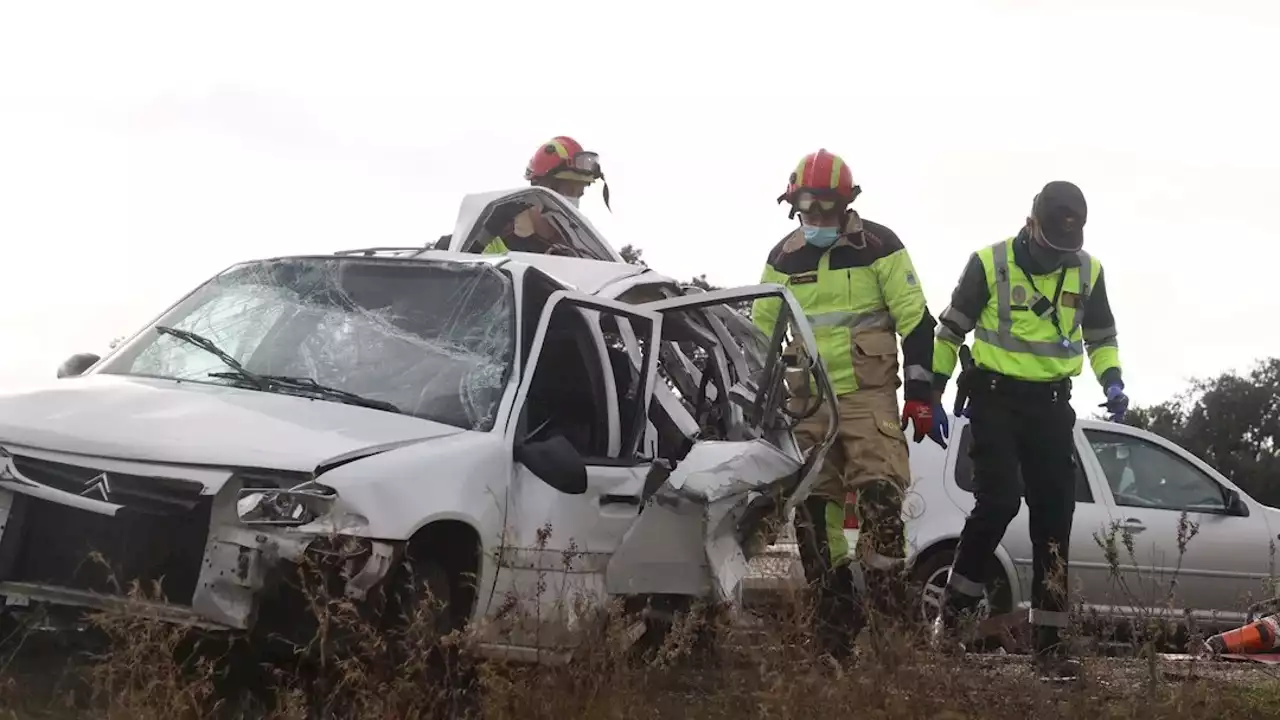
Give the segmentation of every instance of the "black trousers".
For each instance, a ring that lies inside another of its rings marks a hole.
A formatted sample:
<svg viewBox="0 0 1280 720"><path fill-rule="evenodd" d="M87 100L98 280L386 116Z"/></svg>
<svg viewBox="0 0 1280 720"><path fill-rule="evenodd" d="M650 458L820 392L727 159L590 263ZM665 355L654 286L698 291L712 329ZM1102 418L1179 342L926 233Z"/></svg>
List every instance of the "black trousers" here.
<svg viewBox="0 0 1280 720"><path fill-rule="evenodd" d="M993 554L1020 507L1023 494L1028 504L1030 537L1033 547L1032 621L1037 652L1058 651L1060 629L1067 625L1069 544L1075 505L1074 412L1070 404L1070 382L1032 383L978 370L971 383L970 410L976 505L965 522L947 590L946 611L952 615L977 605L994 564Z"/></svg>

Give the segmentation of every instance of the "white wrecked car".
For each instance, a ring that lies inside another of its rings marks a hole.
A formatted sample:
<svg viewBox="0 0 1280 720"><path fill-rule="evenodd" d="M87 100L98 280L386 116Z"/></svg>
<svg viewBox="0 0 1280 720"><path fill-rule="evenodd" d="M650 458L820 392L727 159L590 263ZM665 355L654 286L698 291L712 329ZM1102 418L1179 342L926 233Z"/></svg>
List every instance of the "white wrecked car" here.
<svg viewBox="0 0 1280 720"><path fill-rule="evenodd" d="M308 553L344 552L346 595L362 602L409 570L447 600L454 624L492 619L544 588L532 626L494 629L484 650L547 659L548 644L569 650L581 621L570 593L590 598L735 600L748 565L743 544L775 496L788 512L805 495L827 445L804 458L792 440L780 351L790 341L816 358L816 343L799 307L785 288L767 285L689 295L660 273L621 262L575 210L550 190L527 189L466 198L454 237L464 246L484 246L483 217L514 197L560 213L580 258L517 253L492 256L436 249L375 249L238 263L200 286L90 368L75 368L46 387L0 396L0 592L11 612L34 605L69 608L114 606L128 581L159 582L166 599L138 608L162 617L217 629L246 630L296 613L278 579ZM766 338L734 307L765 295L780 298L793 338ZM814 362L815 404L835 402L822 365Z"/></svg>

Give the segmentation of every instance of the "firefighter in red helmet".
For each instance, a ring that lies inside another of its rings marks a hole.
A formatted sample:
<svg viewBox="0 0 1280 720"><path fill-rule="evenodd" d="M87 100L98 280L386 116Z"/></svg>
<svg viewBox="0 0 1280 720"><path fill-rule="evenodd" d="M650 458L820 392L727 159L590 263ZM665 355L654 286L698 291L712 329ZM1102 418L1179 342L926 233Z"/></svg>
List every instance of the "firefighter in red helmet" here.
<svg viewBox="0 0 1280 720"><path fill-rule="evenodd" d="M861 191L844 159L823 149L803 157L790 176L787 189L777 202L790 205L790 217L800 214L801 223L771 250L760 282L786 285L804 310L837 397L838 418L829 418L824 409L795 427L796 441L806 450L824 439L830 423L838 420L838 431L811 494L796 510L796 530L807 578L816 592L818 637L833 656L847 655L866 615L855 588L852 562L861 568L874 618L881 618L891 625L909 620L905 572L906 541L901 509L910 480L906 427L913 424L915 443L927 436L944 446L946 416L934 402L931 385L934 322L908 251L892 229L862 218L850 206ZM778 298L756 300L751 319L770 338L781 308ZM855 491L860 530L857 546L851 554L843 533L846 496ZM794 405L808 407L812 386L792 389ZM905 384L905 401L900 415L896 391ZM873 638L883 638L882 623L872 623ZM903 361L900 376L897 336L901 336Z"/></svg>
<svg viewBox="0 0 1280 720"><path fill-rule="evenodd" d="M558 136L542 144L529 160L524 176L532 186L549 188L577 207L587 188L597 180L604 181L597 153L584 150L580 143L567 136ZM537 207L519 202L502 208L489 223L494 238L484 247L483 252L489 254L503 253L512 250L530 252L572 253L558 231L544 218ZM607 208L609 204L609 190L606 182L603 189L603 198Z"/></svg>

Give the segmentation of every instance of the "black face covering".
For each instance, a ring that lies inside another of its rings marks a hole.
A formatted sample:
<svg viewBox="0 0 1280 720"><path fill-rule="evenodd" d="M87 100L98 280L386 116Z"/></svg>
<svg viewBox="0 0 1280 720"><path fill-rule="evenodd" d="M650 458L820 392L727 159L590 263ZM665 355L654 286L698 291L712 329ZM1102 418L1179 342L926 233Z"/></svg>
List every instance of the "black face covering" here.
<svg viewBox="0 0 1280 720"><path fill-rule="evenodd" d="M1039 242L1033 237L1026 237L1026 244L1032 260L1042 274L1061 268L1071 253L1062 252L1046 246Z"/></svg>

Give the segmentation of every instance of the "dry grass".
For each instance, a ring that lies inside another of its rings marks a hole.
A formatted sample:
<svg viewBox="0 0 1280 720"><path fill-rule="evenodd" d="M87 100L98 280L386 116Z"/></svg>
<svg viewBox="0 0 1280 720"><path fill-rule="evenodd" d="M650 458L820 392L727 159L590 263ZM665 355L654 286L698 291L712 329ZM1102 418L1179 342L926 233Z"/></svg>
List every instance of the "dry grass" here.
<svg viewBox="0 0 1280 720"><path fill-rule="evenodd" d="M920 629L899 630L880 643L862 643L858 661L839 668L815 655L802 602L753 623L696 608L680 616L661 641L641 651L626 644L623 634L635 619L616 606L597 610L608 619L602 631L585 639L576 662L559 667L474 660L479 627L440 636L434 605L427 599L411 609L391 628L375 623L350 602L312 584L310 610L321 629L310 644L287 655L265 656L260 643L211 637L197 631L121 613L96 614L83 647L54 646L17 634L6 639L8 661L0 668L0 717L25 718L193 719L198 718L479 718L490 720L686 718L690 720L848 716L863 718L990 718L1255 718L1280 717L1280 681L1265 673L1242 680L1222 678L1202 665L1164 663L1152 652L1149 661L1125 664L1099 657L1086 658L1086 677L1072 685L1047 684L1032 676L1025 660L992 656L946 657L929 652Z"/></svg>

